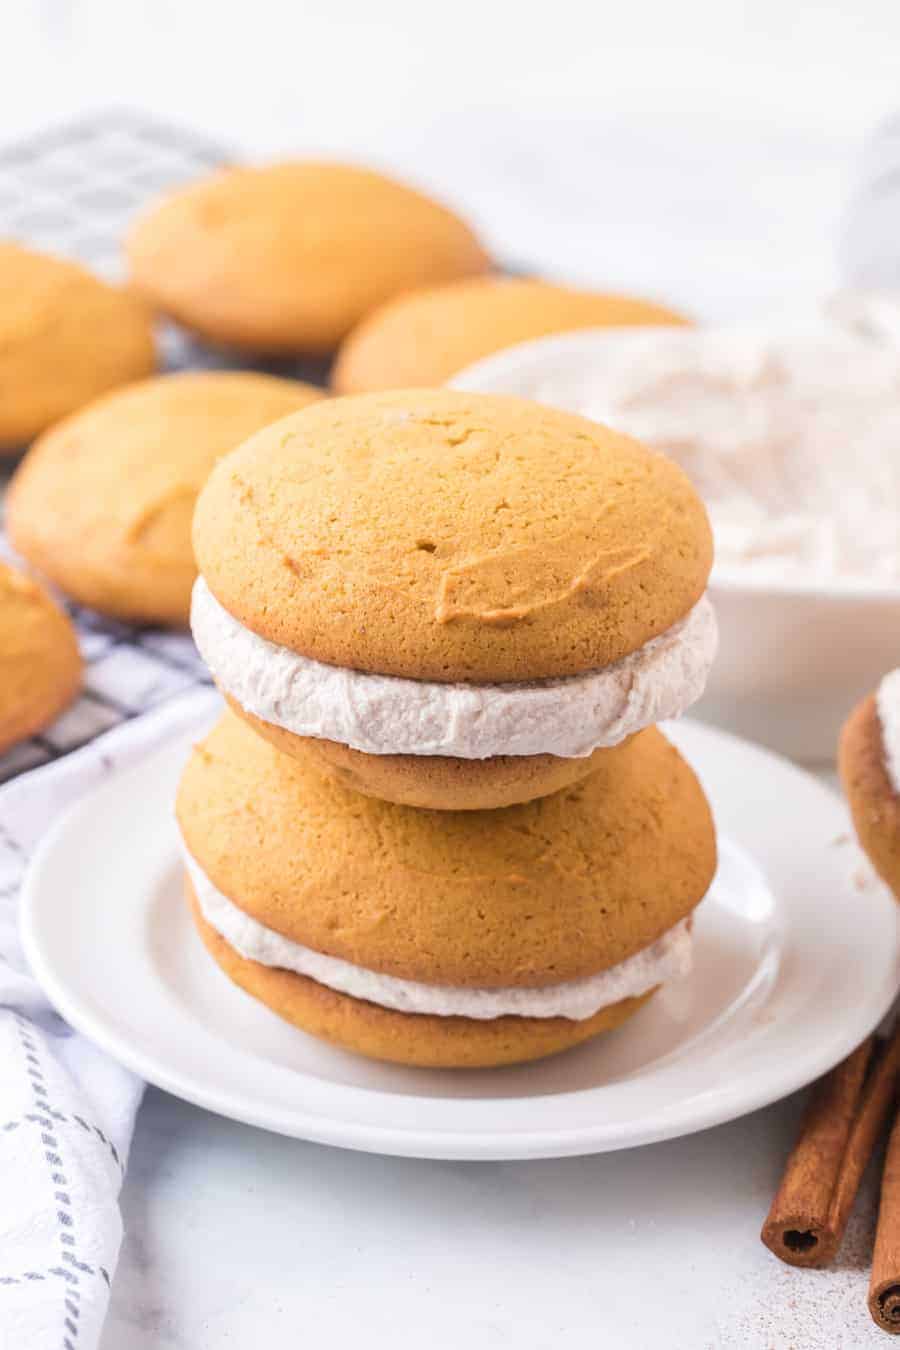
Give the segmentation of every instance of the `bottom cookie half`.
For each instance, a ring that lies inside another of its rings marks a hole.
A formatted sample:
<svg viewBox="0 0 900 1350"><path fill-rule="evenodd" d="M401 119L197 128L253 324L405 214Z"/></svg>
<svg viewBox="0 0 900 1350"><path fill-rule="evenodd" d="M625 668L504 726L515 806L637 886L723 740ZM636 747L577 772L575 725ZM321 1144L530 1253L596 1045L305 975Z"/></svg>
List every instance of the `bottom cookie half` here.
<svg viewBox="0 0 900 1350"><path fill-rule="evenodd" d="M195 924L207 949L226 975L236 984L286 1020L306 1032L367 1057L420 1067L445 1068L493 1067L533 1060L565 1050L620 1025L643 1005L655 991L615 1003L583 1021L555 1018L538 1019L506 1016L484 1021L461 1017L446 1017L398 1012L332 990L307 977L276 969L242 957L203 917L189 881L184 882Z"/></svg>
<svg viewBox="0 0 900 1350"><path fill-rule="evenodd" d="M398 804L436 810L490 810L532 801L569 787L592 774L603 756L614 754L621 748L601 749L584 758L568 759L548 754L467 759L443 756L411 755L372 755L332 741L300 736L250 714L230 697L225 697L233 710L282 752L315 759L321 770L350 790Z"/></svg>

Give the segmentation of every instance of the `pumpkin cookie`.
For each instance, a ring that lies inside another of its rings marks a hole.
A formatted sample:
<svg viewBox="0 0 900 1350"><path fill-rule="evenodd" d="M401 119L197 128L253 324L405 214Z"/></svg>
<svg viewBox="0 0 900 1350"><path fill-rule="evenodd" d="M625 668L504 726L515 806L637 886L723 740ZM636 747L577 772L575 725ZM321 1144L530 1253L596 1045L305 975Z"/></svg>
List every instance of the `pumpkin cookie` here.
<svg viewBox="0 0 900 1350"><path fill-rule="evenodd" d="M192 755L178 791L177 814L186 850L190 893L204 940L231 977L297 1025L375 1057L442 1066L508 1063L560 1050L625 1019L658 984L687 969L690 953L690 915L710 885L715 866L714 830L704 795L688 766L659 732L652 728L605 758L595 774L576 787L530 803L489 813L416 811L358 795L319 775L310 757L282 755L229 712Z"/></svg>
<svg viewBox="0 0 900 1350"><path fill-rule="evenodd" d="M110 394L51 429L33 446L12 480L7 506L8 527L16 549L78 602L126 621L184 626L188 623L191 588L196 575L190 533L196 496L215 462L253 432L320 397L319 391L301 383L243 371L163 375Z"/></svg>
<svg viewBox="0 0 900 1350"><path fill-rule="evenodd" d="M396 803L439 810L474 810L500 807L528 801L574 784L590 774L607 751L601 748L583 757L568 758L542 753L530 755L496 755L485 758L467 758L419 753L397 754L367 753L330 739L300 736L254 715L226 694L226 700L233 710L280 750L291 755L300 744L322 771L354 791Z"/></svg>
<svg viewBox="0 0 900 1350"><path fill-rule="evenodd" d="M367 312L405 290L484 272L490 263L471 229L448 209L406 186L375 172L346 164L302 161L226 169L170 195L138 220L126 244L134 283L157 307L212 341L257 351L328 353Z"/></svg>
<svg viewBox="0 0 900 1350"><path fill-rule="evenodd" d="M81 682L82 664L75 632L69 619L36 581L0 562L0 754L16 743L38 733L58 716L76 696Z"/></svg>
<svg viewBox="0 0 900 1350"><path fill-rule="evenodd" d="M700 694L716 647L715 621L704 591L713 552L704 508L680 469L664 457L585 419L513 398L438 390L364 396L323 402L263 432L218 465L199 498L193 536L201 577L195 588L191 623L200 651L231 704L287 751L314 737L320 760L360 789L418 806L476 810L530 799L582 778L595 767L594 752L618 744L639 729L684 711Z"/></svg>
<svg viewBox="0 0 900 1350"><path fill-rule="evenodd" d="M687 324L687 318L652 302L621 295L583 291L535 279L488 277L456 282L400 296L371 313L347 336L339 351L332 378L336 392L344 394L442 384L468 366L504 348L538 337L579 329L614 326Z"/></svg>
<svg viewBox="0 0 900 1350"><path fill-rule="evenodd" d="M150 373L157 365L150 313L135 295L105 283L73 262L29 250L9 241L0 241L0 454L16 452L56 421L108 390Z"/></svg>
<svg viewBox="0 0 900 1350"><path fill-rule="evenodd" d="M621 1025L647 1002L654 991L607 1006L585 1020L575 1021L561 1017L529 1018L521 1016L502 1016L486 1021L459 1016L443 1017L421 1014L414 1016L343 994L312 979L241 956L204 917L189 880L185 890L196 926L209 953L231 981L301 1030L369 1058L428 1068L482 1068L531 1061L565 1050Z"/></svg>
<svg viewBox="0 0 900 1350"><path fill-rule="evenodd" d="M900 670L894 670L883 679L876 693L867 697L854 710L843 729L839 751L840 774L860 843L880 876L900 900Z"/></svg>

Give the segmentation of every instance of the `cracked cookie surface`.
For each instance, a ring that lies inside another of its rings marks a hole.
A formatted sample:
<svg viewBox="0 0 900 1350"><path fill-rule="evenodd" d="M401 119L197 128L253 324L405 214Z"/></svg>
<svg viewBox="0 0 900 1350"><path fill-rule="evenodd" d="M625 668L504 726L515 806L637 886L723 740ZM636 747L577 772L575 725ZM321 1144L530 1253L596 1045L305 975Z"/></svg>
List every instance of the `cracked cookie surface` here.
<svg viewBox="0 0 900 1350"><path fill-rule="evenodd" d="M712 540L704 507L681 470L662 455L588 420L515 398L432 389L329 400L262 432L217 466L201 494L193 527L198 565L217 600L243 625L268 640L328 664L421 680L503 682L577 675L609 665L671 628L691 610L705 589L712 560Z"/></svg>

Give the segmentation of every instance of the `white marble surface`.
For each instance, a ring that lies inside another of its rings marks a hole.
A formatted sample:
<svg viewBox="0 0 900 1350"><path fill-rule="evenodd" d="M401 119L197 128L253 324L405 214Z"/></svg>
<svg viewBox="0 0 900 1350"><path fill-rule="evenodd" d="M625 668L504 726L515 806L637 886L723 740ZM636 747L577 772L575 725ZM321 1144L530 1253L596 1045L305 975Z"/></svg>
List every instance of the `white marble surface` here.
<svg viewBox="0 0 900 1350"><path fill-rule="evenodd" d="M102 1350L236 1350L301 1343L309 1336L333 1349L405 1350L409 1347L536 1350L596 1346L611 1350L831 1350L884 1343L864 1308L874 1200L871 1177L836 1270L802 1273L779 1265L757 1239L801 1105L798 1097L709 1132L644 1149L589 1158L506 1164L410 1161L355 1154L285 1139L225 1121L151 1090L142 1109L124 1196L125 1241Z"/></svg>
<svg viewBox="0 0 900 1350"><path fill-rule="evenodd" d="M802 1092L734 1122L680 1140L594 1157L503 1163L431 1162L352 1153L256 1131L149 1088L139 1119L122 1199L125 1236L102 1350L254 1350L261 1337L281 1344L312 1329L334 1350L355 1350L362 1334L369 1350L460 1350L554 1350L589 1346L617 1350L848 1350L885 1344L865 1309L876 1217L880 1157L869 1168L836 1265L827 1271L796 1271L775 1261L758 1239L807 1096ZM836 774L823 771L822 779L836 788Z"/></svg>
<svg viewBox="0 0 900 1350"><path fill-rule="evenodd" d="M463 204L501 255L561 275L660 294L704 316L734 316L818 297L835 280L834 240L857 140L895 102L900 9L893 0L789 6L782 0L699 0L614 7L563 0L549 8L462 0L451 8L403 0L293 6L260 0L251 7L170 0L38 0L2 8L0 44L6 58L0 100L4 139L110 101L141 106L262 154L290 148L351 153L400 170ZM102 1350L236 1350L304 1342L376 1350L598 1347L620 1350L724 1348L817 1350L882 1344L863 1307L873 1202L870 1188L837 1271L820 1274L777 1269L757 1238L800 1107L796 1098L702 1135L619 1155L508 1165L411 1162L344 1153L255 1132L150 1090L142 1110L123 1198L126 1239Z"/></svg>

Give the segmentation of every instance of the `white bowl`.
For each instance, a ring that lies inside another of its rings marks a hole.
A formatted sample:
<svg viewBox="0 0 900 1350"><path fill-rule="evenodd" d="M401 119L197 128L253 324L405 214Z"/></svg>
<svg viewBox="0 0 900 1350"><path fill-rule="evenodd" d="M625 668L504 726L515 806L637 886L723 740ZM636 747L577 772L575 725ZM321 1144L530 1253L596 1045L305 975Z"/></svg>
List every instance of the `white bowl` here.
<svg viewBox="0 0 900 1350"><path fill-rule="evenodd" d="M818 583L764 581L737 568L715 566L708 587L717 611L721 638L719 655L696 715L803 761L821 763L834 760L839 729L855 702L875 688L883 674L900 663L900 586L868 585L864 579ZM579 410L577 392L615 345L648 334L648 329L597 329L535 340L504 350L464 370L451 381L453 387L474 392L510 393ZM792 332L824 332L822 318L788 325ZM665 329L666 340L677 330Z"/></svg>

